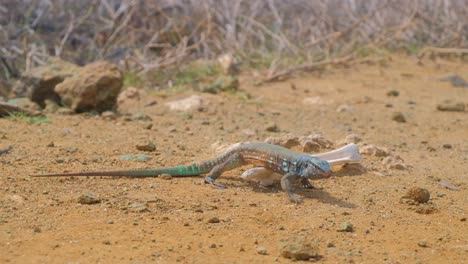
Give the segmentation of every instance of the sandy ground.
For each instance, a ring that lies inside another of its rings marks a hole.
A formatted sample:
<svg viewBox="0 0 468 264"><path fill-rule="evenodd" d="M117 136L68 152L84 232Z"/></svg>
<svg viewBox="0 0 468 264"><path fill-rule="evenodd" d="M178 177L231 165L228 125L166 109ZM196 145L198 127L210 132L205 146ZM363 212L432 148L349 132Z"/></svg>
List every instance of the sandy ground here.
<svg viewBox="0 0 468 264"><path fill-rule="evenodd" d="M254 86L245 75L240 86L254 97L249 100L227 94L200 94L210 101L205 110L188 114L168 110L164 103L189 96L194 93L150 93L135 110L150 116L153 121L129 121L123 116L114 120L88 115L49 115L49 123L29 124L22 120L0 119L0 148L15 147L12 151L0 156L0 262L5 263L248 263L287 263L292 261L280 256L279 240L302 235L319 244L320 263L465 263L468 258L468 184L468 112L441 112L435 106L447 99L468 103L468 89L455 87L438 79L455 73L468 80L468 67L467 63L448 61L426 61L421 65L411 58L394 57L388 65L361 65L351 69L332 70L320 75L311 72L284 82ZM223 191L202 184L202 177L165 179L155 178L138 179L105 177L73 178L31 178L32 173L150 168L183 164L206 159L216 154L215 146L282 136L289 133L299 136L321 133L338 147L346 135L359 134L363 143L386 148L394 155L400 156L407 168L403 170L386 168L381 157L363 155L362 168L344 170L327 179L315 180L315 190L297 190L305 202L298 205L291 203L278 185L267 188L243 181L238 177L248 166L225 173L220 181L229 187ZM432 196L428 204L410 205L401 200L411 187L426 188ZM88 192L102 199L100 203L90 205L77 203L78 196ZM152 156L148 162L123 161L118 158L126 154L146 154ZM136 151L135 144L151 140L158 148L153 152ZM354 227L353 232L337 232L343 222L350 222ZM404 124L392 120L393 112L400 112L407 118ZM451 190L438 185L441 180L456 186L459 190ZM280 132L267 132L266 127L274 121ZM146 107L142 104L156 99L157 105ZM389 90L398 90L399 96L387 96ZM303 100L310 97L313 104L305 104ZM219 223L210 223L213 217L219 218ZM265 255L256 252L263 247Z"/></svg>

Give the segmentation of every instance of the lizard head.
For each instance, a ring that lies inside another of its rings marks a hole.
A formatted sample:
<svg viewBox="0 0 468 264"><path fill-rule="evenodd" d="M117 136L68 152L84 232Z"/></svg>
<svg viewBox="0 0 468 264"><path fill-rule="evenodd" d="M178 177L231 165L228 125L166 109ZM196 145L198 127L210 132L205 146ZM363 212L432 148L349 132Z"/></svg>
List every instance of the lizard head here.
<svg viewBox="0 0 468 264"><path fill-rule="evenodd" d="M310 178L319 176L325 177L329 177L331 173L331 171L330 164L325 160L320 159L315 157L307 156L302 156L299 160L297 167L298 174L302 177Z"/></svg>

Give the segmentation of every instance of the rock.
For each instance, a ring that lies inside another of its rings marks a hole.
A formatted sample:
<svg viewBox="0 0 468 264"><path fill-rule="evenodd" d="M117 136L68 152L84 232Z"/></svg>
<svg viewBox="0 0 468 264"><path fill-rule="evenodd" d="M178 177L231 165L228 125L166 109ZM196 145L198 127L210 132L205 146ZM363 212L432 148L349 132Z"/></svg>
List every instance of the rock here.
<svg viewBox="0 0 468 264"><path fill-rule="evenodd" d="M53 101L49 99L45 99L44 101L45 107L43 111L46 113L56 113L60 107L57 103L58 102Z"/></svg>
<svg viewBox="0 0 468 264"><path fill-rule="evenodd" d="M96 204L101 202L101 199L99 198L95 195L90 193L85 193L87 194L83 194L78 197L78 203L83 204Z"/></svg>
<svg viewBox="0 0 468 264"><path fill-rule="evenodd" d="M326 100L319 96L315 96L317 97L308 97L304 99L303 100L303 104L308 105L314 105L319 106L328 105L332 103L334 101L330 100Z"/></svg>
<svg viewBox="0 0 468 264"><path fill-rule="evenodd" d="M146 143L140 143L136 145L136 149L142 151L152 152L156 150L156 145L154 143L150 142Z"/></svg>
<svg viewBox="0 0 468 264"><path fill-rule="evenodd" d="M437 105L437 110L441 111L456 112L464 112L465 110L465 104L462 102L456 102L448 100L446 101L444 101L444 102Z"/></svg>
<svg viewBox="0 0 468 264"><path fill-rule="evenodd" d="M168 174L162 174L157 177L164 180L170 180L174 177L172 175Z"/></svg>
<svg viewBox="0 0 468 264"><path fill-rule="evenodd" d="M264 142L266 143L283 146L283 147L288 148L289 148L300 145L299 139L298 137L291 134L289 134L279 137L270 137L266 138Z"/></svg>
<svg viewBox="0 0 468 264"><path fill-rule="evenodd" d="M210 223L220 223L220 221L218 217L212 216L214 217L209 218L207 222Z"/></svg>
<svg viewBox="0 0 468 264"><path fill-rule="evenodd" d="M421 247L425 248L429 246L428 245L426 241L425 240L421 240L418 242L418 246Z"/></svg>
<svg viewBox="0 0 468 264"><path fill-rule="evenodd" d="M385 157L382 161L382 164L386 166L389 169L405 170L407 167L403 160L398 156L393 155Z"/></svg>
<svg viewBox="0 0 468 264"><path fill-rule="evenodd" d="M108 110L112 110L115 106L117 98L123 84L123 75L117 66L108 62L103 61L99 61L78 69L73 76L67 78L62 82L56 85L54 90L60 97L63 104L68 106L76 112L94 111L101 112Z"/></svg>
<svg viewBox="0 0 468 264"><path fill-rule="evenodd" d="M209 103L209 101L203 97L197 95L193 95L184 99L174 101L166 103L170 110L184 111L201 110Z"/></svg>
<svg viewBox="0 0 468 264"><path fill-rule="evenodd" d="M366 145L361 148L360 151L361 154L369 155L379 157L386 157L390 155L389 151L385 148L377 147L373 145Z"/></svg>
<svg viewBox="0 0 468 264"><path fill-rule="evenodd" d="M336 110L338 112L350 112L354 109L353 108L351 105L345 104L341 104L343 105L339 105Z"/></svg>
<svg viewBox="0 0 468 264"><path fill-rule="evenodd" d="M397 122L400 123L405 123L406 121L406 119L404 115L402 115L404 114L400 112L396 112L392 114L392 120Z"/></svg>
<svg viewBox="0 0 468 264"><path fill-rule="evenodd" d="M130 115L129 121L152 121L152 118L149 116L143 113L136 113L131 116Z"/></svg>
<svg viewBox="0 0 468 264"><path fill-rule="evenodd" d="M44 100L49 99L55 102L60 102L60 97L54 90L57 84L74 75L80 67L71 63L64 61L59 58L54 57L49 59L48 63L44 66L40 66L23 73L21 77L14 85L12 91L14 97L26 97L44 107Z"/></svg>
<svg viewBox="0 0 468 264"><path fill-rule="evenodd" d="M138 213L149 212L149 210L145 204L134 202L133 202L129 204L127 208L129 211Z"/></svg>
<svg viewBox="0 0 468 264"><path fill-rule="evenodd" d="M134 87L128 87L119 94L117 98L117 103L119 104L123 104L127 102L128 101L140 101L142 94L141 90L138 89Z"/></svg>
<svg viewBox="0 0 468 264"><path fill-rule="evenodd" d="M116 116L115 112L111 111L105 111L101 113L101 117L106 120L115 120L117 118L117 114Z"/></svg>
<svg viewBox="0 0 468 264"><path fill-rule="evenodd" d="M268 255L268 251L266 247L264 246L259 246L256 248L256 252L261 255Z"/></svg>
<svg viewBox="0 0 468 264"><path fill-rule="evenodd" d="M276 123L272 123L274 122L270 123L265 126L265 130L269 132L279 132L280 130Z"/></svg>
<svg viewBox="0 0 468 264"><path fill-rule="evenodd" d="M30 111L36 111L40 109L40 106L28 98L24 97L20 98L16 98L8 100L7 103L21 108Z"/></svg>
<svg viewBox="0 0 468 264"><path fill-rule="evenodd" d="M446 188L450 190L456 190L456 191L460 190L460 188L444 180L442 180L438 182L438 185L441 187Z"/></svg>
<svg viewBox="0 0 468 264"><path fill-rule="evenodd" d="M291 237L285 240L281 240L279 245L280 249L280 253L282 257L291 259L300 260L305 260L316 259L316 260L320 258L319 251L319 242L317 241L311 240L303 236L299 236L297 237Z"/></svg>
<svg viewBox="0 0 468 264"><path fill-rule="evenodd" d="M442 147L446 149L451 149L452 147L452 145L447 143L445 145L444 143Z"/></svg>
<svg viewBox="0 0 468 264"><path fill-rule="evenodd" d="M359 135L355 134L351 134L346 136L343 143L348 144L352 143L356 144L362 141L362 139Z"/></svg>
<svg viewBox="0 0 468 264"><path fill-rule="evenodd" d="M215 94L219 92L220 91L234 91L238 90L239 85L239 81L237 77L228 75L221 75L223 76L218 76L212 83L204 87L201 91Z"/></svg>
<svg viewBox="0 0 468 264"><path fill-rule="evenodd" d="M430 194L428 190L423 188L415 187L411 187L407 192L403 197L403 198L410 199L418 203L426 203L428 202L430 198Z"/></svg>
<svg viewBox="0 0 468 264"><path fill-rule="evenodd" d="M399 95L399 91L397 90L389 90L386 94L387 96L392 97L398 97Z"/></svg>
<svg viewBox="0 0 468 264"><path fill-rule="evenodd" d="M346 221L344 222L340 225L339 229L336 230L339 232L353 232L354 230L354 229L353 225L349 222Z"/></svg>
<svg viewBox="0 0 468 264"><path fill-rule="evenodd" d="M464 80L461 76L457 75L452 75L440 79L440 81L445 82L450 82L453 86L458 87L468 88L468 82Z"/></svg>
<svg viewBox="0 0 468 264"><path fill-rule="evenodd" d="M310 152L317 151L323 148L332 148L334 144L333 143L333 142L325 138L323 135L319 134L312 134L307 136L303 136L299 138L299 142L302 147L304 152Z"/></svg>
<svg viewBox="0 0 468 264"><path fill-rule="evenodd" d="M57 114L64 115L73 115L75 112L72 110L68 108L59 108L57 112Z"/></svg>
<svg viewBox="0 0 468 264"><path fill-rule="evenodd" d="M138 154L136 155L123 155L118 158L121 160L132 161L145 162L151 159L151 156L143 154Z"/></svg>

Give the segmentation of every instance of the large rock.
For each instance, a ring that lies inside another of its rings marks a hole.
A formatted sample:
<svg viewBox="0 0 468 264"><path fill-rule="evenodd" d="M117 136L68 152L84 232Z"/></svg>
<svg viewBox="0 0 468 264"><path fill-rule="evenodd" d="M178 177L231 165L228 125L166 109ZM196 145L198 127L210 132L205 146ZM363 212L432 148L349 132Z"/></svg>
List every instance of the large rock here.
<svg viewBox="0 0 468 264"><path fill-rule="evenodd" d="M81 68L72 76L66 79L55 87L55 91L61 98L61 102L72 109L76 112L84 112L94 110L100 112L113 109L116 103L117 97L123 85L123 75L116 65L103 61L99 61Z"/></svg>
<svg viewBox="0 0 468 264"><path fill-rule="evenodd" d="M58 95L54 90L55 86L74 74L79 67L71 63L64 61L59 58L50 58L47 65L37 67L27 72L23 73L21 78L14 84L12 91L13 97L26 97L44 107L44 102L47 98L56 102L61 101Z"/></svg>

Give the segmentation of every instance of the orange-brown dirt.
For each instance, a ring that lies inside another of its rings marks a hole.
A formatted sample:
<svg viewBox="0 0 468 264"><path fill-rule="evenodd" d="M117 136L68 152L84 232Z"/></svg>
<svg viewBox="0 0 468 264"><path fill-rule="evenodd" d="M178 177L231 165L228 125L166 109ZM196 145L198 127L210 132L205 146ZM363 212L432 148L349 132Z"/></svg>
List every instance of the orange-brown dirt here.
<svg viewBox="0 0 468 264"><path fill-rule="evenodd" d="M48 115L50 123L29 124L22 120L0 118L0 149L12 145L14 150L0 156L0 263L150 263L286 263L291 261L280 256L278 243L281 239L301 235L319 241L320 263L462 263L468 260L468 194L468 112L440 112L435 106L446 99L468 102L468 89L455 87L438 79L455 73L467 79L468 67L466 63L442 60L425 62L421 65L411 58L396 57L387 65L361 65L348 69L331 70L319 75L311 73L282 82L257 86L251 85L248 76L241 79L241 87L254 97L250 101L228 94L211 95L201 94L211 100L205 111L185 114L168 110L165 102L185 97L193 93L149 93L138 109L152 117L152 121L126 121L123 116L111 121L85 114L68 116L54 114ZM333 177L314 181L315 190L298 190L305 202L297 205L290 202L278 186L268 188L242 181L239 177L246 167L225 173L220 181L229 187L223 191L202 184L202 177L164 179L156 178L137 179L104 177L74 178L31 178L29 174L50 172L133 169L178 165L206 159L216 154L213 143L229 144L243 141L262 140L270 136L280 136L289 133L299 136L320 133L337 144L348 134L358 133L365 143L387 148L402 158L409 168L402 170L386 169L379 157L363 155L363 172L344 171ZM147 162L121 161L120 155L144 153L135 149L136 143L150 141L157 145L157 151L145 153L153 157ZM411 187L427 188L431 195L430 205L409 205L401 199ZM90 192L103 200L98 204L84 205L77 202L78 196ZM322 98L322 105L307 105L302 103L304 97ZM345 220L354 226L354 232L336 232ZM394 122L391 117L394 112L403 112L407 123ZM459 191L443 188L438 183L442 179L458 187ZM280 132L267 132L264 127L273 122L278 125ZM136 212L131 208L134 203L145 205L148 211ZM336 112L337 107L343 104L351 106L351 111ZM143 108L144 102L156 99L157 105ZM399 96L393 97L386 95L389 90L399 90ZM267 255L257 254L257 247L266 247ZM220 223L208 223L211 217L219 217ZM430 209L426 214L417 212L419 207ZM153 129L145 129L149 122L153 124Z"/></svg>

